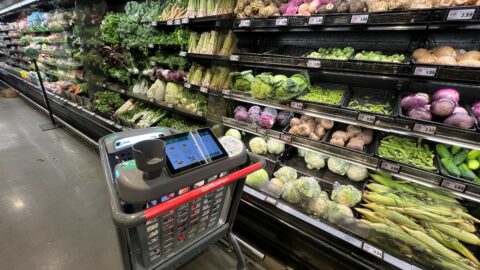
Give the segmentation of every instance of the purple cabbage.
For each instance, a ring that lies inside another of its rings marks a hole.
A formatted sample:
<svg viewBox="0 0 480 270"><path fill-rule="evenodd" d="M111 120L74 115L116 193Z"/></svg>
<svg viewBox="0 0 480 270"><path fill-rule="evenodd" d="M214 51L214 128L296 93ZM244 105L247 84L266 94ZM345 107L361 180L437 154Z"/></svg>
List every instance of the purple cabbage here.
<svg viewBox="0 0 480 270"><path fill-rule="evenodd" d="M462 128L467 129L468 129L472 128L474 123L474 119L468 115L460 113L455 113L446 118L443 122L444 124L451 125Z"/></svg>
<svg viewBox="0 0 480 270"><path fill-rule="evenodd" d="M260 121L259 125L264 128L268 129L272 128L275 123L275 118L271 117L273 116L269 114L264 114L260 116Z"/></svg>
<svg viewBox="0 0 480 270"><path fill-rule="evenodd" d="M412 108L407 111L407 116L415 119L422 120L430 120L432 119L432 115L431 112L423 107L415 107L417 108Z"/></svg>
<svg viewBox="0 0 480 270"><path fill-rule="evenodd" d="M288 4L284 3L285 4L281 4L279 7L280 12L282 15L285 14L288 6Z"/></svg>
<svg viewBox="0 0 480 270"><path fill-rule="evenodd" d="M259 114L248 114L247 121L247 123L251 124L260 125L261 119L259 118L261 118Z"/></svg>
<svg viewBox="0 0 480 270"><path fill-rule="evenodd" d="M409 95L404 97L401 101L401 105L402 109L408 110L412 108L419 107L423 107L429 103L430 99L427 93L417 93L415 94Z"/></svg>
<svg viewBox="0 0 480 270"><path fill-rule="evenodd" d="M438 99L431 103L431 106L430 111L431 111L433 115L441 117L446 117L451 115L455 109L456 105L455 101L451 99L447 98L440 98L442 99Z"/></svg>
<svg viewBox="0 0 480 270"><path fill-rule="evenodd" d="M265 107L261 114L262 116L265 115L270 115L273 119L277 119L276 118L278 114L277 110L273 108Z"/></svg>
<svg viewBox="0 0 480 270"><path fill-rule="evenodd" d="M239 111L243 111L247 112L247 109L243 106L239 105L241 106L237 106L234 110L234 114L235 114Z"/></svg>
<svg viewBox="0 0 480 270"><path fill-rule="evenodd" d="M248 111L249 116L251 114L255 114L260 115L262 110L261 107L255 105L255 106L250 107Z"/></svg>
<svg viewBox="0 0 480 270"><path fill-rule="evenodd" d="M277 124L283 127L289 125L290 121L293 117L294 116L293 112L286 111L282 111L278 113L277 118Z"/></svg>
<svg viewBox="0 0 480 270"><path fill-rule="evenodd" d="M452 88L444 88L446 89L441 89L435 92L433 96L433 99L434 101L439 100L444 98L453 100L456 103L454 104L458 104L459 98L460 98L459 93L458 91Z"/></svg>
<svg viewBox="0 0 480 270"><path fill-rule="evenodd" d="M246 121L248 116L246 108L242 106L237 106L234 111L234 119L238 121L244 122Z"/></svg>

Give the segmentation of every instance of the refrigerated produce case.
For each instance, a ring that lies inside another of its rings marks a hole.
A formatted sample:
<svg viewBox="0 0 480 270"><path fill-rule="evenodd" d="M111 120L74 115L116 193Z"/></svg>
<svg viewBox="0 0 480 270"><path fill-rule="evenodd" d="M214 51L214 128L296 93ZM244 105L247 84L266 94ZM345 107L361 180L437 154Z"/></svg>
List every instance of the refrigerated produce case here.
<svg viewBox="0 0 480 270"><path fill-rule="evenodd" d="M313 176L331 201L335 183L353 186L365 196L351 208L353 216L333 221L304 207L312 198L302 198L301 203L293 203L261 186L245 186L234 229L244 242L298 269L453 269L452 260L471 255L458 246L435 240L452 251L438 250L421 242L416 250L407 240L373 233L366 220L370 212L380 212L361 208L368 202L369 187L378 188L370 177L354 181L329 169L329 159L373 174L386 173L398 180L416 184L403 189L433 196L455 196L469 214L461 212L467 223L463 229L475 234L475 224L469 215L478 216L477 206L480 201L480 188L473 150L480 150L479 111L474 103L480 99L480 69L474 66L480 59L474 58L473 65L459 66L460 58L450 65L418 59L419 49L426 48L437 59L442 57L436 48L450 45L458 55L480 49L480 11L478 6L464 6L372 12L367 5L362 12L319 13L303 16L298 11L265 17L254 10L250 13L241 11L253 1L222 1L226 6L217 15L193 1L185 2L175 13L170 5L156 6L154 2L126 3L97 3L93 7L74 6L74 37L65 42L80 52L82 74L73 79L88 85L87 95L80 100L64 91L49 91L55 113L95 140L111 132L158 125L187 130L210 125L220 136L230 129L237 129L250 152L259 150L249 144L254 137L282 142L285 146L281 153L265 150L269 180L278 169L287 166L295 168L301 176ZM420 120L401 103L406 96L420 92L428 95L429 112L438 90L452 88L459 94L454 104L464 107L468 119L446 121L452 114ZM15 61L17 69L12 68L12 59L7 59L2 67L2 79L19 90L25 96L41 105L41 95L35 80L17 68L22 60ZM411 148L412 162L394 158L382 151L401 152L397 146L386 143L388 149L378 150L386 136L410 137L416 142L419 149ZM422 227L411 226L432 236L430 221L398 209L401 205L389 205L392 209L418 223ZM276 113L308 122L307 117L314 117L310 132L298 131L294 123L278 117ZM350 126L371 134L367 144L344 137ZM400 231L393 231L399 236L421 238L425 236L386 222ZM311 165L300 155L303 150L323 154ZM479 255L475 245L466 244L473 255ZM133 31L118 27L118 21L125 22ZM436 148L444 144L451 156ZM244 106L245 112L237 114L237 106ZM322 125L320 119L335 123ZM6 25L3 31L11 31L12 26ZM416 259L412 254L423 256L423 260ZM314 93L312 86L322 90ZM426 192L422 185L433 189ZM255 106L256 113L249 112Z"/></svg>

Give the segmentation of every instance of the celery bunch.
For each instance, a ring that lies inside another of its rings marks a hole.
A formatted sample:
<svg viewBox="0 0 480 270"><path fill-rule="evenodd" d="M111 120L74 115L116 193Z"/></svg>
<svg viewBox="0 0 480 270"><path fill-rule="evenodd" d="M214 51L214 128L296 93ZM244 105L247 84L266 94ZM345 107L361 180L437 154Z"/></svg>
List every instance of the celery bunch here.
<svg viewBox="0 0 480 270"><path fill-rule="evenodd" d="M208 32L203 32L199 37L197 33L191 34L188 42L188 52L191 53L201 54L216 55L227 56L231 54L236 48L237 40L235 36L231 30L226 34L215 31Z"/></svg>
<svg viewBox="0 0 480 270"><path fill-rule="evenodd" d="M189 0L187 11L187 16L190 18L198 17L213 16L231 14L234 12L235 4L235 0Z"/></svg>

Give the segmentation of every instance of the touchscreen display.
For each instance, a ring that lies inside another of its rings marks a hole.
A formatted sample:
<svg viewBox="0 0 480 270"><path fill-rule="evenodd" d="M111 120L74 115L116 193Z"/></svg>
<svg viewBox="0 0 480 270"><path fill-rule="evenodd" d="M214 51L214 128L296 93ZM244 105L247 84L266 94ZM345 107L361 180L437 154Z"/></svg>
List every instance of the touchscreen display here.
<svg viewBox="0 0 480 270"><path fill-rule="evenodd" d="M209 129L203 129L196 132L185 133L172 136L170 136L164 139L165 143L165 149L168 162L174 173L180 172L184 169L192 168L198 165L205 164L226 156L226 152L213 135Z"/></svg>

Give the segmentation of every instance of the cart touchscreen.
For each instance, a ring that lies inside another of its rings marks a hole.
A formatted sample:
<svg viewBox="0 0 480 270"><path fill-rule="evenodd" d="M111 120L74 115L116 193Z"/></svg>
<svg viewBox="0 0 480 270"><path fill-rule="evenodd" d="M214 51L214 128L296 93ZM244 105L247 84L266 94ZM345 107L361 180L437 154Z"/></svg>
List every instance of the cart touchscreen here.
<svg viewBox="0 0 480 270"><path fill-rule="evenodd" d="M200 130L169 136L161 139L165 141L165 149L167 160L167 166L170 174L174 175L215 161L224 158L228 155L222 146L212 133L210 129L200 129Z"/></svg>

